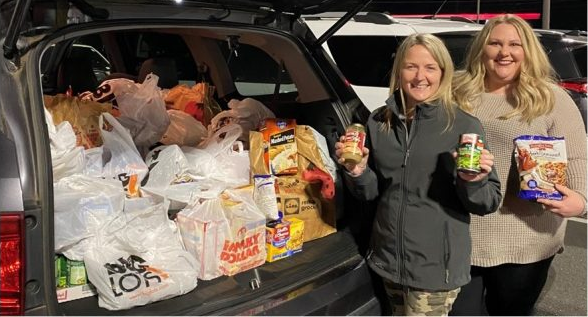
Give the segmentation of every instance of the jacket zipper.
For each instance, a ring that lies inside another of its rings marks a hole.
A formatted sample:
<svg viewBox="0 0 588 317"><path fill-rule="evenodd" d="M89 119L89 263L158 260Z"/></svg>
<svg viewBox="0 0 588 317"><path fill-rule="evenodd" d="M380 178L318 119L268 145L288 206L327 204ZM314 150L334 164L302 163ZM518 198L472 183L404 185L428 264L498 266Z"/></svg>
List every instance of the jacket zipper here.
<svg viewBox="0 0 588 317"><path fill-rule="evenodd" d="M450 251L449 234L449 230L448 225L449 224L445 223L444 230L444 255L445 275L445 283L449 283L449 263Z"/></svg>
<svg viewBox="0 0 588 317"><path fill-rule="evenodd" d="M400 278L400 285L406 285L406 278L405 267L403 227L404 227L404 216L406 212L406 206L408 193L407 184L409 173L407 166L410 153L411 142L417 130L418 108L415 111L415 115L411 126L412 133L410 132L406 123L401 120L406 132L405 135L405 146L406 148L402 168L404 169L402 175L401 181L402 187L401 206L397 224L398 231L397 232L397 238L399 242L399 245L397 253L398 263L398 270Z"/></svg>

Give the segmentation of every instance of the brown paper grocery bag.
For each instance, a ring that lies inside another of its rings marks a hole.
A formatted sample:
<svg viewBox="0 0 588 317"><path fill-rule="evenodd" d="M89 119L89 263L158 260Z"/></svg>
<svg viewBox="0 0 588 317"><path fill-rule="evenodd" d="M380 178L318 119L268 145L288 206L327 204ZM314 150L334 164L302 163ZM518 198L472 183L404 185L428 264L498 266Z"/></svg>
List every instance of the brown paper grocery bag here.
<svg viewBox="0 0 588 317"><path fill-rule="evenodd" d="M302 172L310 168L317 168L328 173L322 161L318 147L311 130L309 126L299 125L296 128L296 141L298 145L299 163L298 174L290 176L277 176L279 194L277 192L278 204L286 219L293 217L304 221L304 242L309 241L326 236L336 231L336 215L334 200L323 199L320 192L321 188L321 183L310 183L302 179ZM250 131L250 158L252 175L269 174L269 168L265 165L263 157L265 147L262 132Z"/></svg>

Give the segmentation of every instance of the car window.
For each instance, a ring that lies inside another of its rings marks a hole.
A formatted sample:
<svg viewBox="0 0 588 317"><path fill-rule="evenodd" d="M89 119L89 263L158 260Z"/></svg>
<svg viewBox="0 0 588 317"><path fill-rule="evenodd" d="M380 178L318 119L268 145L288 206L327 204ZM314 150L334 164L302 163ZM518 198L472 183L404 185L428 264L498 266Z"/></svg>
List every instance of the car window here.
<svg viewBox="0 0 588 317"><path fill-rule="evenodd" d="M297 91L296 87L286 69L264 51L256 47L242 43L229 47L229 41L217 41L226 61L237 90L242 96L270 95L275 93L276 86L279 85L278 94L289 93Z"/></svg>
<svg viewBox="0 0 588 317"><path fill-rule="evenodd" d="M581 77L587 77L587 46L583 46L575 49L572 51L576 61L578 68L579 72L580 70Z"/></svg>
<svg viewBox="0 0 588 317"><path fill-rule="evenodd" d="M135 75L139 74L142 64L147 60L153 58L164 58L173 59L176 65L177 79L180 83L191 85L195 84L198 78L198 73L196 64L193 56L181 36L174 34L151 32L142 32L130 31L117 33L117 38L122 54L127 72Z"/></svg>
<svg viewBox="0 0 588 317"><path fill-rule="evenodd" d="M326 42L335 62L350 83L354 85L380 87L389 87L390 74L396 50L405 37L399 36L334 36ZM465 57L466 49L472 37L466 34L435 34L444 41L452 57L454 63L457 67L461 66Z"/></svg>
<svg viewBox="0 0 588 317"><path fill-rule="evenodd" d="M390 73L395 52L403 37L389 36L333 36L327 42L330 51L335 62L348 81L353 85L366 86L389 87Z"/></svg>

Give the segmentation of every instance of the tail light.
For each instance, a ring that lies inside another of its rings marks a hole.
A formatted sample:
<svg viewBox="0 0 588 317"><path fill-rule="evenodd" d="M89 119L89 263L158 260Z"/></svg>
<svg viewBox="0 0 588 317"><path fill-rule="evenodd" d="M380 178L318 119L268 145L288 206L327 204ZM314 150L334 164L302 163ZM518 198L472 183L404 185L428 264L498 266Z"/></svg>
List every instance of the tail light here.
<svg viewBox="0 0 588 317"><path fill-rule="evenodd" d="M587 84L588 83L584 82L562 81L564 82L560 82L560 86L568 90L574 91L574 92L586 94L587 92Z"/></svg>
<svg viewBox="0 0 588 317"><path fill-rule="evenodd" d="M24 315L24 292L25 270L24 251L25 246L24 242L24 218L22 213L9 213L1 212L0 217L0 315Z"/></svg>

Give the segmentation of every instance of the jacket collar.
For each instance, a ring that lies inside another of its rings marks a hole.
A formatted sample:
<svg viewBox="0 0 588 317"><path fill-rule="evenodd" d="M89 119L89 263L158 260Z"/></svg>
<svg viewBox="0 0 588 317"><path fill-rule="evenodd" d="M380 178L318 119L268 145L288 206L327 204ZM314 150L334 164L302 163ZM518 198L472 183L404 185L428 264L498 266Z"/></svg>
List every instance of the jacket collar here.
<svg viewBox="0 0 588 317"><path fill-rule="evenodd" d="M439 100L437 100L430 103L423 103L417 104L415 114L418 118L418 120L433 118L438 116L442 106ZM386 101L386 106L390 108L395 116L403 120L404 116L403 112L401 108L401 101L399 93L397 89Z"/></svg>

